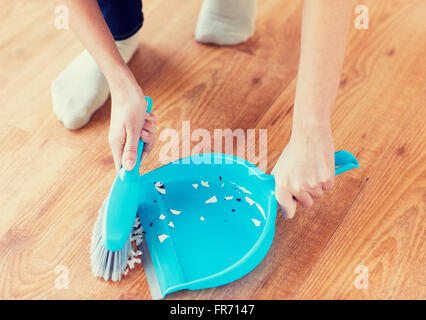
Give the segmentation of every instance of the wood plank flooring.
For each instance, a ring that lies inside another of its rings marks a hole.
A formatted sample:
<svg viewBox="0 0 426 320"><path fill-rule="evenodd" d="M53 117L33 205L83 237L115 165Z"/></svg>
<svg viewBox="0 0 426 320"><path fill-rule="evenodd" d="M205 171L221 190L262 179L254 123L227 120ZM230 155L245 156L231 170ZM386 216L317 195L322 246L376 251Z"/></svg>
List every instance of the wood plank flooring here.
<svg viewBox="0 0 426 320"><path fill-rule="evenodd" d="M340 87L332 120L336 149L345 149L355 153L362 167L336 178L336 186L310 209L299 209L294 220L285 220L278 214L274 242L265 259L250 274L226 286L198 291L176 292L167 298L174 299L426 299L425 201L426 197L426 85L426 2L422 0L358 0L369 8L369 30L357 30L352 27ZM89 258L90 238L97 211L107 194L115 174L107 140L111 102L97 111L86 128L73 132L67 130L55 119L50 100L50 83L83 47L71 32L54 28L54 3L38 0L0 1L0 251L0 299L151 299L143 269L139 264L121 283L109 283L92 277ZM230 47L205 46L195 42L193 34L201 1L144 0L145 21L140 48L129 64L146 94L154 98L159 133L166 128L180 129L183 120L190 120L192 129L268 129L268 170L272 169L290 134L298 58L302 1L264 0L259 3L255 36L244 44ZM68 289L58 290L55 286L58 265L68 267L70 280ZM156 148L144 164L143 172L160 166L159 151L164 143L157 138ZM368 267L368 288L360 290L355 287L357 266Z"/></svg>

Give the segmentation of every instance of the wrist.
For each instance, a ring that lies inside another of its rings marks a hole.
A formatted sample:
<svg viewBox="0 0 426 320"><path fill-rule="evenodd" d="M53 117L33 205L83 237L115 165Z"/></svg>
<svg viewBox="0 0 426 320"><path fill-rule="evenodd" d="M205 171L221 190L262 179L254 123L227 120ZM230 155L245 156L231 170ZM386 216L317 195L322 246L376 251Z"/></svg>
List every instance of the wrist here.
<svg viewBox="0 0 426 320"><path fill-rule="evenodd" d="M137 82L133 74L127 65L115 65L110 68L105 74L111 92L121 91L130 86L128 85L134 86Z"/></svg>
<svg viewBox="0 0 426 320"><path fill-rule="evenodd" d="M300 114L296 112L294 114L292 128L292 132L297 133L308 135L315 133L327 133L331 132L331 128L330 117L327 115L316 115L308 112Z"/></svg>

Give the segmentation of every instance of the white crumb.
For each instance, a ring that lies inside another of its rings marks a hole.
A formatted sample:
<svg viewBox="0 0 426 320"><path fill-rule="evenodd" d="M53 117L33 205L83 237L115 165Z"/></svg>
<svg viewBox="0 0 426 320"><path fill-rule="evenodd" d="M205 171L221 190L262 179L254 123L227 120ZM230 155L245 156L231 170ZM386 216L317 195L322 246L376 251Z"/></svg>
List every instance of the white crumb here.
<svg viewBox="0 0 426 320"><path fill-rule="evenodd" d="M202 215L200 218L201 221L204 221L205 219Z"/></svg>
<svg viewBox="0 0 426 320"><path fill-rule="evenodd" d="M201 180L201 185L205 187L210 187L208 181L205 181Z"/></svg>
<svg viewBox="0 0 426 320"><path fill-rule="evenodd" d="M144 232L143 231L142 227L138 227L140 228L135 229L132 231L134 235L140 235Z"/></svg>
<svg viewBox="0 0 426 320"><path fill-rule="evenodd" d="M174 224L171 220L168 224L170 227L174 228Z"/></svg>
<svg viewBox="0 0 426 320"><path fill-rule="evenodd" d="M135 219L134 223L133 228L138 228L140 225L140 221L138 215Z"/></svg>
<svg viewBox="0 0 426 320"><path fill-rule="evenodd" d="M261 223L262 222L256 219L252 218L252 220L255 226L258 227L260 226Z"/></svg>
<svg viewBox="0 0 426 320"><path fill-rule="evenodd" d="M243 187L239 186L236 186L244 192L248 194L252 194L250 191Z"/></svg>
<svg viewBox="0 0 426 320"><path fill-rule="evenodd" d="M207 204L210 203L216 203L217 201L217 200L216 196L214 196L204 202Z"/></svg>
<svg viewBox="0 0 426 320"><path fill-rule="evenodd" d="M166 194L166 190L163 188L155 187L155 188L158 192L162 194Z"/></svg>
<svg viewBox="0 0 426 320"><path fill-rule="evenodd" d="M137 257L141 255L143 253L139 250L135 250L137 251L131 250L130 253L131 257L135 257L135 256Z"/></svg>
<svg viewBox="0 0 426 320"><path fill-rule="evenodd" d="M161 234L163 235L159 235L158 238L161 243L170 236L166 235L167 234Z"/></svg>
<svg viewBox="0 0 426 320"><path fill-rule="evenodd" d="M142 242L142 234L135 234L133 233L130 238L131 241L136 241L137 243L140 239Z"/></svg>
<svg viewBox="0 0 426 320"><path fill-rule="evenodd" d="M245 199L247 203L249 203L250 206L254 204L255 202L255 201L246 196Z"/></svg>
<svg viewBox="0 0 426 320"><path fill-rule="evenodd" d="M181 214L181 211L176 210L172 209L170 209L170 212L173 214L177 215Z"/></svg>
<svg viewBox="0 0 426 320"><path fill-rule="evenodd" d="M142 253L139 250L136 252L132 250L130 256L129 260L127 262L127 266L131 269L133 269L136 262L137 263L141 263L141 259L137 257Z"/></svg>
<svg viewBox="0 0 426 320"><path fill-rule="evenodd" d="M159 217L160 220L164 220L166 218L165 215L161 214Z"/></svg>
<svg viewBox="0 0 426 320"><path fill-rule="evenodd" d="M229 200L233 199L233 196L227 196L226 195L225 200Z"/></svg>
<svg viewBox="0 0 426 320"><path fill-rule="evenodd" d="M192 185L196 190L198 188L198 184L192 184Z"/></svg>

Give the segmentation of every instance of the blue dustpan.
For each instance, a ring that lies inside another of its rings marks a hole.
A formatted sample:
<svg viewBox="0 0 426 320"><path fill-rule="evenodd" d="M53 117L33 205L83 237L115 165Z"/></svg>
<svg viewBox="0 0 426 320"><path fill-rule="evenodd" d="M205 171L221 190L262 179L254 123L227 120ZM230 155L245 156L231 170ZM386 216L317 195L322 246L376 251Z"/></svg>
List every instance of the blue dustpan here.
<svg viewBox="0 0 426 320"><path fill-rule="evenodd" d="M204 154L184 158L161 167L140 177L140 188L138 213L145 235L142 258L152 297L157 300L172 292L184 289L195 290L223 285L240 278L257 266L267 253L274 237L277 202L274 194L275 184L274 177L265 173L249 162L235 156L223 154ZM336 175L359 166L355 157L347 151L335 152Z"/></svg>

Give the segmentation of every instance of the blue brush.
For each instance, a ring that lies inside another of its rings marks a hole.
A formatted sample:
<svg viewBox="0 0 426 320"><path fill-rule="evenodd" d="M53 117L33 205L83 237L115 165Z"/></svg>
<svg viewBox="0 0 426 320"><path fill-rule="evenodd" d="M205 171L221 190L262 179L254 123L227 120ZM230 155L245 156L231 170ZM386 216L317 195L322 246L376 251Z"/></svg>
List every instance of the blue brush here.
<svg viewBox="0 0 426 320"><path fill-rule="evenodd" d="M138 156L133 170L127 171L121 167L110 190L109 195L100 210L98 219L94 228L92 238L91 259L92 271L95 276L102 277L106 280L110 279L118 282L125 271L131 250L131 245L130 238L137 212L139 200L139 171L140 161L145 143L139 139L138 150ZM151 112L152 106L152 101L150 97L145 97L147 104L147 113Z"/></svg>

